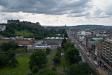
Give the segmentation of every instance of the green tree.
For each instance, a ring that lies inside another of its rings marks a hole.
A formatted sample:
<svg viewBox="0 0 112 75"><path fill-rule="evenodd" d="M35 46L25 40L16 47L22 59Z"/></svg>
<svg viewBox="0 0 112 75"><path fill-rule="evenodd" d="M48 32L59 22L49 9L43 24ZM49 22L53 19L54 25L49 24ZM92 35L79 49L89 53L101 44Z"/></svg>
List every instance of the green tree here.
<svg viewBox="0 0 112 75"><path fill-rule="evenodd" d="M68 73L68 75L91 75L92 74L92 70L91 69L88 65L84 63L79 63L81 64L75 64L70 66Z"/></svg>
<svg viewBox="0 0 112 75"><path fill-rule="evenodd" d="M55 66L59 64L61 60L60 61L60 56L55 56L53 60L53 63Z"/></svg>
<svg viewBox="0 0 112 75"><path fill-rule="evenodd" d="M0 47L0 51L5 51L5 52L9 51L13 51L17 49L18 47L18 45L14 42L11 41L11 42L1 44Z"/></svg>
<svg viewBox="0 0 112 75"><path fill-rule="evenodd" d="M70 64L79 63L80 60L81 62L81 56L80 58L79 51L77 49L73 48L68 48L66 52L65 51L65 56L67 60Z"/></svg>
<svg viewBox="0 0 112 75"><path fill-rule="evenodd" d="M33 53L30 58L29 64L30 70L34 73L38 72L40 69L44 68L47 62L47 60L46 53L44 51L40 50L38 50L38 51Z"/></svg>
<svg viewBox="0 0 112 75"><path fill-rule="evenodd" d="M61 48L57 48L57 50L56 54L53 59L53 63L56 67L59 63L60 65L61 59Z"/></svg>
<svg viewBox="0 0 112 75"><path fill-rule="evenodd" d="M0 54L0 67L3 67L7 65L9 60L9 56L8 58L7 54L3 53L4 54Z"/></svg>
<svg viewBox="0 0 112 75"><path fill-rule="evenodd" d="M9 59L8 64L10 67L16 67L18 63L18 61L16 59L15 53L13 52L9 52L8 55Z"/></svg>
<svg viewBox="0 0 112 75"><path fill-rule="evenodd" d="M67 48L75 48L74 45L74 44L67 40L67 41L68 42L64 43L64 47L63 48L65 52L69 49Z"/></svg>
<svg viewBox="0 0 112 75"><path fill-rule="evenodd" d="M4 43L0 45L0 66L2 67L7 66L16 67L18 62L17 61L15 55L15 51L18 47L16 43L12 42L7 42L9 43Z"/></svg>
<svg viewBox="0 0 112 75"><path fill-rule="evenodd" d="M46 54L50 54L51 50L52 49L47 48L46 50Z"/></svg>
<svg viewBox="0 0 112 75"><path fill-rule="evenodd" d="M39 75L61 75L59 74L55 71L47 69L44 69L37 74Z"/></svg>
<svg viewBox="0 0 112 75"><path fill-rule="evenodd" d="M66 47L64 46L67 41L65 37L62 41L61 46L62 48Z"/></svg>

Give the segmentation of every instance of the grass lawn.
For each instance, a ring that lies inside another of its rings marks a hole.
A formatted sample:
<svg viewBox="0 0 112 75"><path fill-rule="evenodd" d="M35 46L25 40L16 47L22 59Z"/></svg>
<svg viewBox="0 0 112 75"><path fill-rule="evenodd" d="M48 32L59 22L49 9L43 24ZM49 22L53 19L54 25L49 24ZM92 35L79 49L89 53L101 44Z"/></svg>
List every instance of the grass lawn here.
<svg viewBox="0 0 112 75"><path fill-rule="evenodd" d="M50 69L53 67L53 59L56 53L56 50L51 50L50 54L48 55L48 59L47 68Z"/></svg>
<svg viewBox="0 0 112 75"><path fill-rule="evenodd" d="M46 69L47 68L48 69L52 69L53 67L53 59L56 54L57 50L51 50L50 54L48 56L48 61ZM56 73L57 71L58 75L66 75L64 71L63 73L64 67L65 64L66 66L64 58L65 57L61 57L61 62L59 65L58 64L56 68L55 66L56 70Z"/></svg>
<svg viewBox="0 0 112 75"><path fill-rule="evenodd" d="M33 33L30 32L25 30L20 30L22 31L15 31L16 35L27 37L33 36Z"/></svg>
<svg viewBox="0 0 112 75"><path fill-rule="evenodd" d="M28 64L29 58L29 56L27 55L22 55L17 57L18 63L19 61L18 67L14 68L7 67L0 69L0 75L27 75L27 74L29 70Z"/></svg>

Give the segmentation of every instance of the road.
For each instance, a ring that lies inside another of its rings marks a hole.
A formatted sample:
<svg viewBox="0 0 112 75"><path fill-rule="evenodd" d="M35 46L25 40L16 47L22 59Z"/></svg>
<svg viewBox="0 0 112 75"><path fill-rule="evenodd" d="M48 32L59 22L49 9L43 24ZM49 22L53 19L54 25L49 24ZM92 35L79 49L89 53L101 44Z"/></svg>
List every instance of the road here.
<svg viewBox="0 0 112 75"><path fill-rule="evenodd" d="M85 62L89 64L89 65L96 73L99 73L97 69L97 67L91 58L88 56L86 51L88 50L80 44L82 43L79 42L75 39L73 34L72 33L72 32L67 31L67 33L69 37L70 40L74 43L75 47L77 47L78 48L83 62ZM100 74L98 74L98 75L99 75Z"/></svg>

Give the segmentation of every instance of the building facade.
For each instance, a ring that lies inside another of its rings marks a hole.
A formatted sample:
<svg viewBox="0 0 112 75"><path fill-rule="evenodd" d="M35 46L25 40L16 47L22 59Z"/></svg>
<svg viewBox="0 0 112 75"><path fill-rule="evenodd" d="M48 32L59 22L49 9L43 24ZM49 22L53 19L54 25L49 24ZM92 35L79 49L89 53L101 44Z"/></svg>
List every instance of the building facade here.
<svg viewBox="0 0 112 75"><path fill-rule="evenodd" d="M107 39L103 40L99 45L98 54L98 59L99 67L103 68L104 70L108 72L108 75L112 75L112 39Z"/></svg>

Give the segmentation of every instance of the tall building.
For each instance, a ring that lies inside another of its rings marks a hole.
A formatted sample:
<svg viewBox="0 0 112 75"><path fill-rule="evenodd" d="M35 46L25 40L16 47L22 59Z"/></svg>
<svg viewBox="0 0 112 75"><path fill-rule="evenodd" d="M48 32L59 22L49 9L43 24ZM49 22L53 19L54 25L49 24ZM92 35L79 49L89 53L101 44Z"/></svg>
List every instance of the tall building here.
<svg viewBox="0 0 112 75"><path fill-rule="evenodd" d="M99 66L105 70L108 71L109 75L112 75L112 39L106 39L100 43L99 50L99 54L98 58Z"/></svg>

